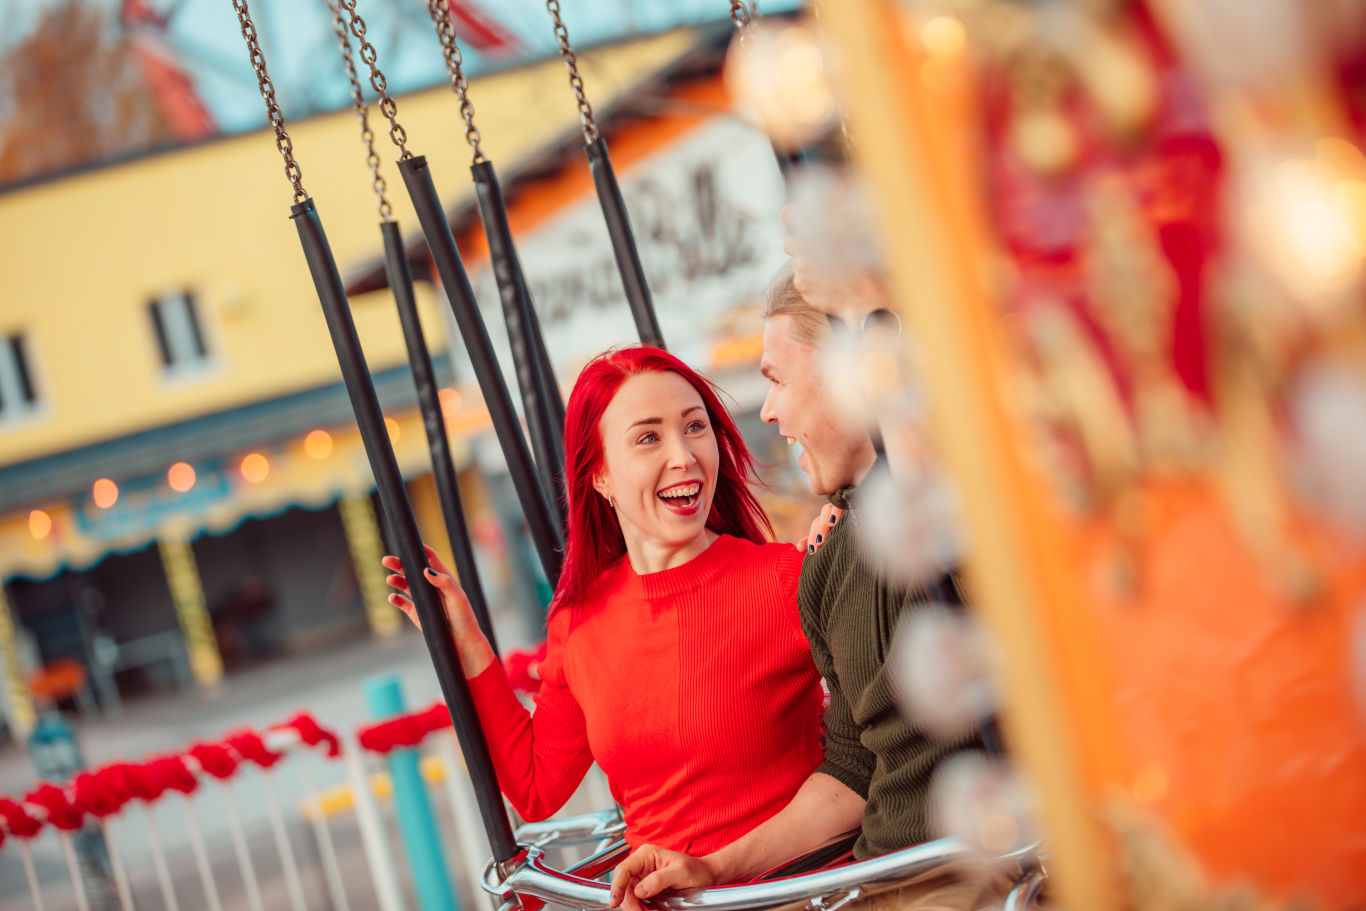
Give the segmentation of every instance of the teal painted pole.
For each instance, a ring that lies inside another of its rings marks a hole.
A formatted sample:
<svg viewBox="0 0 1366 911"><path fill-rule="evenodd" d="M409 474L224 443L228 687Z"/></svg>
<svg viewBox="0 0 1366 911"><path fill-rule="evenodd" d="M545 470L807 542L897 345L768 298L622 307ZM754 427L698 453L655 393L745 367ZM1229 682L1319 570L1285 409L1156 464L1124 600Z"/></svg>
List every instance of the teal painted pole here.
<svg viewBox="0 0 1366 911"><path fill-rule="evenodd" d="M390 752L387 761L393 787L394 805L407 860L411 870L420 908L424 911L459 911L460 906L445 862L442 844L420 769L417 750L399 748ZM405 709L401 685L397 675L382 675L365 680L366 698L371 716L380 720L401 714Z"/></svg>

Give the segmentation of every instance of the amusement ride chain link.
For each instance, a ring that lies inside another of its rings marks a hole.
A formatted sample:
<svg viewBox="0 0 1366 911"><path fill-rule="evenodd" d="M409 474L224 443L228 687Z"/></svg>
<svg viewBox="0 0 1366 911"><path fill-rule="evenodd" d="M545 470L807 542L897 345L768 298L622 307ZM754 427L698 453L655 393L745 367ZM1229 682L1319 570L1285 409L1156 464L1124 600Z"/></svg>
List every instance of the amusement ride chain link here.
<svg viewBox="0 0 1366 911"><path fill-rule="evenodd" d="M553 20L554 32L563 58L570 75L570 83L575 95L580 115L585 144L593 144L600 136L591 105L586 97L582 78L578 70L576 55L570 43L567 30L561 18L559 0L547 0L546 7Z"/></svg>
<svg viewBox="0 0 1366 911"><path fill-rule="evenodd" d="M466 126L465 137L472 150L474 164L485 160L480 147L481 135L474 123L474 110L468 96L468 84L462 68L462 55L456 42L456 35L447 0L428 0L427 4L430 16L438 34L449 75L450 83L458 98L460 112Z"/></svg>
<svg viewBox="0 0 1366 911"><path fill-rule="evenodd" d="M750 25L752 21L752 12L745 0L730 0L730 17L732 21L737 28L742 29Z"/></svg>
<svg viewBox="0 0 1366 911"><path fill-rule="evenodd" d="M388 222L392 216L392 208L386 196L387 183L380 171L380 158L374 147L374 134L368 122L368 109L363 94L363 90L354 64L352 49L348 37L348 29L339 0L328 0L328 4L334 15L334 30L338 38L339 48L351 89L352 104L361 128L361 137L366 149L366 162L372 174L372 187L378 199L378 210L383 221Z"/></svg>
<svg viewBox="0 0 1366 911"><path fill-rule="evenodd" d="M309 198L302 184L301 169L294 157L292 142L284 127L284 118L275 97L275 89L269 77L264 56L260 48L255 27L245 0L232 0L233 7L237 14L243 36L247 44L250 60L258 80L258 88L267 107L268 117L275 134L277 147L284 159L286 175L293 188L295 204Z"/></svg>
<svg viewBox="0 0 1366 911"><path fill-rule="evenodd" d="M400 151L400 160L406 160L412 157L412 153L406 149L406 132L396 119L397 105L387 92L387 82L377 63L377 52L366 36L366 26L362 17L355 10L355 0L338 0L341 7L347 14L351 33L355 36L359 44L359 54L362 61L367 65L370 75L370 84L379 97L379 108L390 124L389 136Z"/></svg>

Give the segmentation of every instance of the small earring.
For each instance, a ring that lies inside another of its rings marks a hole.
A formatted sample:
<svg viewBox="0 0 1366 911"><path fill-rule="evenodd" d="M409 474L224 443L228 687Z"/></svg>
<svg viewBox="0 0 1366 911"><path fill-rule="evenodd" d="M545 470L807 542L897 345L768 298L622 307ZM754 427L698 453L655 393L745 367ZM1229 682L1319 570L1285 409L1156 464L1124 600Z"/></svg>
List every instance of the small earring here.
<svg viewBox="0 0 1366 911"><path fill-rule="evenodd" d="M609 495L608 500L609 504L609 508L615 510L615 502L613 497Z"/></svg>

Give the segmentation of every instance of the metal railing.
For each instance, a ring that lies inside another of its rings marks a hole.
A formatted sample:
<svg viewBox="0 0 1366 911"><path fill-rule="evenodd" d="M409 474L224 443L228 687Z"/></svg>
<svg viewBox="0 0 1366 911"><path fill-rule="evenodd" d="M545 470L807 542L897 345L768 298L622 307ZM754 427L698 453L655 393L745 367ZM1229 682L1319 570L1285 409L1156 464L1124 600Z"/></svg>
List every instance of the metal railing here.
<svg viewBox="0 0 1366 911"><path fill-rule="evenodd" d="M754 911L802 901L827 909L871 891L881 891L914 879L948 872L979 859L979 854L954 839L942 839L830 869L749 884L711 888L687 894L663 896L652 904L675 911ZM493 862L486 866L482 880L485 891L505 899L513 893L583 909L607 909L610 895L609 885L572 872L553 869L545 861L542 847L530 845L511 868L501 873ZM1032 846L998 859L1003 863L1019 863L1035 871L1036 847ZM1042 885L1042 873L1031 872L1026 878L1038 877L1037 887L1027 896L1020 896L1015 907L1021 910L1031 907ZM580 828L588 828L585 816Z"/></svg>

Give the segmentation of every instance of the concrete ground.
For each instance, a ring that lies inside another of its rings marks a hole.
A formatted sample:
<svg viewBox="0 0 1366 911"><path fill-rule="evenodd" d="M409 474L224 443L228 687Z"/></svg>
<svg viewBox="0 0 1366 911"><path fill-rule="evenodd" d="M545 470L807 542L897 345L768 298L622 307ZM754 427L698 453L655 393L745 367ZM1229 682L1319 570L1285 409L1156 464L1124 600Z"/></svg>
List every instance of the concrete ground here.
<svg viewBox="0 0 1366 911"><path fill-rule="evenodd" d="M93 767L116 760L138 760L183 748L198 740L213 740L241 725L261 729L307 709L324 727L353 729L368 720L363 689L366 678L386 674L399 675L409 707L426 707L440 696L420 635L407 631L389 641L364 640L267 664L229 677L216 694L162 695L129 702L120 718L72 718L87 764ZM149 815L164 845L178 908L211 908L191 849L190 826L197 823L202 831L223 911L251 908L230 837L225 803L230 800L240 816L266 911L292 908L267 813L267 788L273 785L283 807L289 840L297 860L308 909L334 908L324 881L317 836L300 813L300 800L312 791L344 783L343 764L297 754L265 774L252 769L239 773L226 788L214 782L201 788L192 801L196 823L189 820L185 799L171 794L146 813L140 805L127 807L110 826L109 838L127 864L137 908L165 908L150 846ZM349 907L358 910L378 907L353 812L332 817L328 829L334 842ZM59 838L49 829L32 844L33 867L41 883L45 911L77 908ZM489 900L465 882L449 804L441 787L430 790L459 904L466 911L484 911ZM0 908L12 911L36 907L31 901L18 840L10 838L0 850ZM17 797L34 787L34 770L25 749L12 745L0 751L0 795ZM385 821L410 907L417 908L396 829L391 818ZM582 793L569 806L574 812L598 808ZM381 810L390 818L393 810L386 803Z"/></svg>

